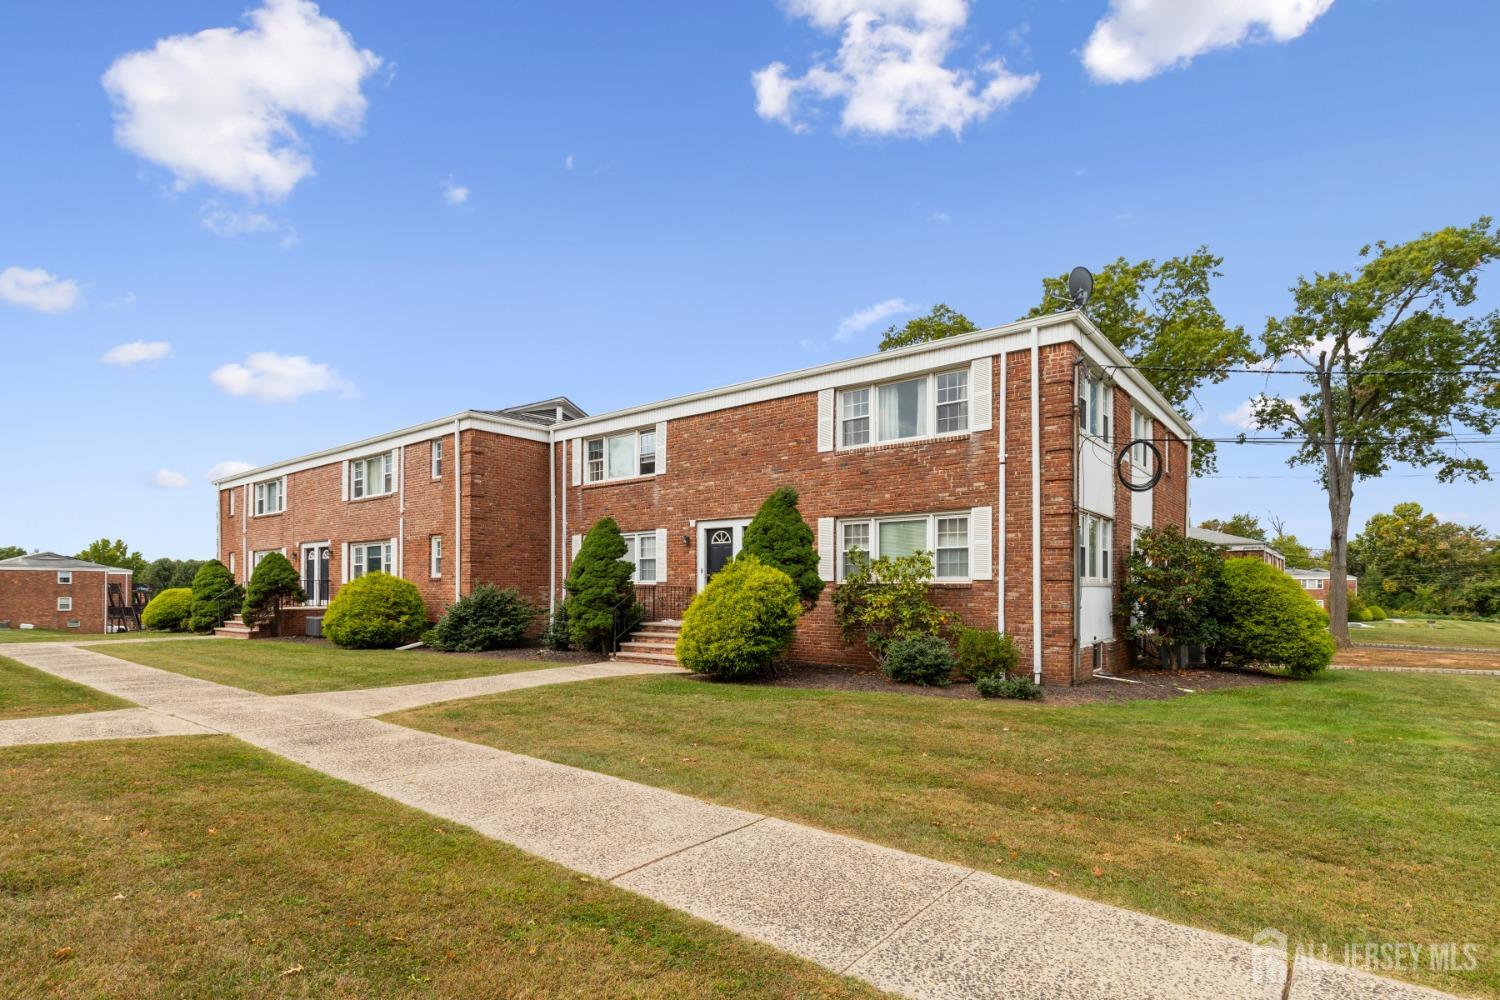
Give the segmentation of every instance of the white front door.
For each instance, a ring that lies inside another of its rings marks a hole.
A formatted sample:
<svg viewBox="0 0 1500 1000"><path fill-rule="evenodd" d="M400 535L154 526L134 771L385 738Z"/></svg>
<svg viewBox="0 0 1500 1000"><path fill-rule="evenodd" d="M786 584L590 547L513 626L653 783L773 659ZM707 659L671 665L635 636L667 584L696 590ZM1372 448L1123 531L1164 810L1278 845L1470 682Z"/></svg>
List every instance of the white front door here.
<svg viewBox="0 0 1500 1000"><path fill-rule="evenodd" d="M331 548L330 543L313 543L302 545L302 587L306 594L306 604L316 606L326 605L332 596L329 577Z"/></svg>
<svg viewBox="0 0 1500 1000"><path fill-rule="evenodd" d="M697 589L701 591L713 574L739 554L743 545L744 528L750 523L748 519L700 521L697 526L698 539L697 552Z"/></svg>

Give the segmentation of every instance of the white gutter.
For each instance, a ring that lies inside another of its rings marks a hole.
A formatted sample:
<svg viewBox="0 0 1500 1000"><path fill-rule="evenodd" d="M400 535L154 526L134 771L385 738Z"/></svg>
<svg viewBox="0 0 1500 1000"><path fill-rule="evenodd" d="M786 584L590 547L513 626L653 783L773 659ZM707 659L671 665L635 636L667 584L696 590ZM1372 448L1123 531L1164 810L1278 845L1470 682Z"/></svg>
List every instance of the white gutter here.
<svg viewBox="0 0 1500 1000"><path fill-rule="evenodd" d="M1006 523L1007 419L1007 354L1002 351L1000 355L1000 400L998 454L998 517L999 539L997 577L999 584L997 588L997 630L1004 634L1006 625L1005 605L1008 580L1006 574Z"/></svg>
<svg viewBox="0 0 1500 1000"><path fill-rule="evenodd" d="M242 488L243 492L241 513L242 537L242 548L240 565L237 569L241 573L246 572L245 567L248 562L248 522L250 518L250 483L245 483ZM236 575L232 572L232 578Z"/></svg>
<svg viewBox="0 0 1500 1000"><path fill-rule="evenodd" d="M556 580L557 561L556 556L556 525L557 521L556 498L556 477L557 469L555 436L549 430L548 448L549 452L549 587L548 606L549 616L555 614ZM562 415L560 405L556 412L556 422L561 422Z"/></svg>
<svg viewBox="0 0 1500 1000"><path fill-rule="evenodd" d="M454 449L454 476L455 494L454 557L455 601L462 598L461 584L462 572L461 554L462 550L462 534L461 519L462 515L461 494L461 479L462 475L461 456L460 419L456 417L453 421Z"/></svg>
<svg viewBox="0 0 1500 1000"><path fill-rule="evenodd" d="M1032 496L1032 611L1033 681L1040 685L1042 677L1042 593L1041 480L1040 427L1040 371L1039 362L1040 332L1038 326L1033 326L1030 363L1030 400Z"/></svg>
<svg viewBox="0 0 1500 1000"><path fill-rule="evenodd" d="M404 556L405 538L404 523L405 501L405 468L404 451L405 445L400 445L397 450L398 498L398 532L395 559L398 570L396 574L399 578L404 576L405 566Z"/></svg>

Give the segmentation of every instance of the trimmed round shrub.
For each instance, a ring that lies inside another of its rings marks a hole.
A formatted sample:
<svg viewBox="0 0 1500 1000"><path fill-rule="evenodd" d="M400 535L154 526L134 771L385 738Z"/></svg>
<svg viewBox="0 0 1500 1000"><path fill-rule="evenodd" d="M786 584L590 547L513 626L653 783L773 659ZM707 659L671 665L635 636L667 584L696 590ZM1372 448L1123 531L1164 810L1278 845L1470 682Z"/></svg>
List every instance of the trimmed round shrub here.
<svg viewBox="0 0 1500 1000"><path fill-rule="evenodd" d="M756 556L743 554L716 573L685 611L676 650L679 661L692 671L725 680L760 675L782 658L792 641L802 609L799 588L784 571L764 564Z"/></svg>
<svg viewBox="0 0 1500 1000"><path fill-rule="evenodd" d="M501 589L484 583L448 607L434 629L435 648L460 652L487 651L520 643L538 614L537 610L523 600L515 588Z"/></svg>
<svg viewBox="0 0 1500 1000"><path fill-rule="evenodd" d="M1329 666L1336 646L1327 630L1327 617L1292 577L1256 559L1228 559L1224 566L1224 610L1220 631L1220 646L1226 658L1234 662L1283 666L1295 677L1307 677Z"/></svg>
<svg viewBox="0 0 1500 1000"><path fill-rule="evenodd" d="M999 698L1025 700L1040 700L1043 696L1043 689L1030 678L1023 676L1007 677L993 675L979 678L976 685L979 694L985 698Z"/></svg>
<svg viewBox="0 0 1500 1000"><path fill-rule="evenodd" d="M1367 621L1379 621L1384 620L1388 617L1386 611L1378 605L1367 605Z"/></svg>
<svg viewBox="0 0 1500 1000"><path fill-rule="evenodd" d="M193 599L191 587L166 589L155 595L142 611L141 616L142 625L145 629L174 632L183 631L190 626Z"/></svg>
<svg viewBox="0 0 1500 1000"><path fill-rule="evenodd" d="M953 651L943 639L935 636L916 636L892 642L887 648L882 667L886 674L894 681L925 686L947 687L957 664Z"/></svg>
<svg viewBox="0 0 1500 1000"><path fill-rule="evenodd" d="M959 676L976 681L984 677L1007 676L1014 670L1018 661L1018 652L1011 637L992 629L961 627L956 632L956 654Z"/></svg>
<svg viewBox="0 0 1500 1000"><path fill-rule="evenodd" d="M235 583L233 576L224 564L215 559L204 563L194 576L192 587L191 629L198 632L210 631L222 624L228 618L238 612L244 597L243 589Z"/></svg>
<svg viewBox="0 0 1500 1000"><path fill-rule="evenodd" d="M392 648L414 642L428 627L425 606L416 587L411 582L380 572L372 572L359 577L340 587L330 603L324 617L322 634L337 645L348 648Z"/></svg>

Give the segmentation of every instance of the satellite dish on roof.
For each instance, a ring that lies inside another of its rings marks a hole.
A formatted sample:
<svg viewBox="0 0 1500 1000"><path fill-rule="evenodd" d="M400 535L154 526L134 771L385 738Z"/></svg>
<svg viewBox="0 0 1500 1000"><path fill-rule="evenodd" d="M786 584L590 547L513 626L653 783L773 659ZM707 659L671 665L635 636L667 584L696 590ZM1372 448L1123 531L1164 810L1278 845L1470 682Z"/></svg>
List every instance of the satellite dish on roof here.
<svg viewBox="0 0 1500 1000"><path fill-rule="evenodd" d="M1094 281L1092 273L1086 268L1082 266L1077 266L1071 271L1067 283L1068 297L1074 309L1082 310L1089 300L1093 289Z"/></svg>

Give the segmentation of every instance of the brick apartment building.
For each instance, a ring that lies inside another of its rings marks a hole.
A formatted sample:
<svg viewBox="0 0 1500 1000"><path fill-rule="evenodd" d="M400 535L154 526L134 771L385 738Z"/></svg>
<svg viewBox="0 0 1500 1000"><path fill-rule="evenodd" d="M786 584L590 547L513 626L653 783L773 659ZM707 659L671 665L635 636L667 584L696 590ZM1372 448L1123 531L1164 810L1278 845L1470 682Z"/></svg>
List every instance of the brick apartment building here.
<svg viewBox="0 0 1500 1000"><path fill-rule="evenodd" d="M1331 575L1329 571L1318 569L1294 569L1286 571L1292 576L1314 601L1319 608L1326 608L1327 594ZM1346 584L1347 593L1352 597L1358 593L1358 578L1352 574L1347 577Z"/></svg>
<svg viewBox="0 0 1500 1000"><path fill-rule="evenodd" d="M1194 526L1188 532L1190 537L1211 543L1223 549L1225 558L1253 558L1258 559L1282 571L1287 571L1285 555L1263 540L1235 535L1217 530Z"/></svg>
<svg viewBox="0 0 1500 1000"><path fill-rule="evenodd" d="M115 585L116 600L123 606L129 603L134 573L130 571L48 552L39 552L0 560L0 627L18 628L24 625L40 628L88 633L105 633L110 627L110 586Z"/></svg>
<svg viewBox="0 0 1500 1000"><path fill-rule="evenodd" d="M391 571L417 584L432 615L480 582L515 588L542 607L554 607L582 536L600 517L613 516L626 536L639 595L658 616L673 616L740 547L748 521L771 490L790 484L816 539L823 577L836 587L850 549L876 554L934 553L934 600L969 624L998 627L1014 635L1036 674L1049 683L1077 683L1124 652L1114 611L1121 567L1136 531L1170 523L1186 531L1192 430L1163 399L1081 313L1064 313L590 417L564 398L503 410L474 410L254 470L218 482L218 556L242 582L262 554L280 550L301 570L311 606L322 605L341 583L371 570ZM790 658L808 662L868 663L868 652L842 643L832 615L829 589L800 627ZM1135 439L1150 439L1160 451L1160 479L1152 490L1130 491L1118 477L1146 481L1157 457Z"/></svg>

